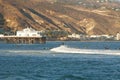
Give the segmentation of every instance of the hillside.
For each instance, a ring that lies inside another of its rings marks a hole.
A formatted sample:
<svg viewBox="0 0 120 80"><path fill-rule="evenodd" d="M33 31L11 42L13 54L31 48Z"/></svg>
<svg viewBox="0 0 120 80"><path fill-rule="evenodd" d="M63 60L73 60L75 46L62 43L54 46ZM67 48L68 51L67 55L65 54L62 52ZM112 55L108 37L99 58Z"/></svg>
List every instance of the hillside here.
<svg viewBox="0 0 120 80"><path fill-rule="evenodd" d="M63 30L70 33L75 33L90 34L88 35L95 34L114 34L114 35L118 32L120 32L120 6L119 8L120 3L116 1L108 0L102 0L104 2L101 2L101 0L1 0L0 1L0 26L2 30L2 28L7 32L16 32L14 31L20 30L26 27L31 27L37 30Z"/></svg>

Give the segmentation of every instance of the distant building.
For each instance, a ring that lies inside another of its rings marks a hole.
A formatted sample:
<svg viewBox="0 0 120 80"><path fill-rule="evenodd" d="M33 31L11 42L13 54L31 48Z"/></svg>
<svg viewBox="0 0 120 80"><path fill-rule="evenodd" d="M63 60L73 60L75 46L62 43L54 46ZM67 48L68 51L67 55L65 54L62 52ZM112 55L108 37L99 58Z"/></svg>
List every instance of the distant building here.
<svg viewBox="0 0 120 80"><path fill-rule="evenodd" d="M90 35L89 37L90 39L101 40L114 40L114 36L112 35L108 35L102 34L104 35Z"/></svg>
<svg viewBox="0 0 120 80"><path fill-rule="evenodd" d="M74 39L85 40L86 39L86 35L73 33L74 34L68 35L68 38Z"/></svg>
<svg viewBox="0 0 120 80"><path fill-rule="evenodd" d="M119 31L116 35L116 40L120 40L120 33Z"/></svg>
<svg viewBox="0 0 120 80"><path fill-rule="evenodd" d="M68 35L68 38L71 38L80 39L80 35L78 34L72 33L74 34Z"/></svg>
<svg viewBox="0 0 120 80"><path fill-rule="evenodd" d="M94 38L98 38L103 37L110 38L115 37L113 35L109 36L111 35L92 35L89 37Z"/></svg>
<svg viewBox="0 0 120 80"><path fill-rule="evenodd" d="M4 37L4 35L2 34L0 34L0 37Z"/></svg>
<svg viewBox="0 0 120 80"><path fill-rule="evenodd" d="M110 0L98 0L95 2L101 2L102 3L106 2L110 2Z"/></svg>
<svg viewBox="0 0 120 80"><path fill-rule="evenodd" d="M46 41L46 37L43 35L44 33L40 31L37 31L31 28L26 28L21 31L17 31L16 34L17 35L6 35L0 34L0 40L5 41L7 43L21 44L34 44L38 43L36 44L41 43L45 43Z"/></svg>
<svg viewBox="0 0 120 80"><path fill-rule="evenodd" d="M42 32L34 30L35 29L30 28L26 28L21 31L18 31L16 32L16 36L23 37L42 37L42 35L43 37Z"/></svg>

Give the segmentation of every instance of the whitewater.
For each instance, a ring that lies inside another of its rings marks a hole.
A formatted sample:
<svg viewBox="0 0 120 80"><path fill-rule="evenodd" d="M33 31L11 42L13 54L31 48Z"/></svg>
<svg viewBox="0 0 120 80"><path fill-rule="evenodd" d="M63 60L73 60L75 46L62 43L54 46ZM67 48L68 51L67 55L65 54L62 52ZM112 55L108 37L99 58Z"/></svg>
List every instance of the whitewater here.
<svg viewBox="0 0 120 80"><path fill-rule="evenodd" d="M51 49L50 51L62 53L75 53L88 54L101 54L114 55L120 55L120 50L113 50L99 49L85 49L75 48L69 47L66 45L61 45L61 46Z"/></svg>
<svg viewBox="0 0 120 80"><path fill-rule="evenodd" d="M19 50L12 49L14 50L0 50L1 53L4 53L5 56L5 54L10 55L30 55L37 56L41 54L65 54L63 53L72 54L92 54L90 55L95 54L110 55L120 55L120 50L116 50L104 49L88 49L80 48L70 47L67 45L59 45L61 46L44 49L34 50L35 49L31 50L24 50L26 49L22 50L17 49Z"/></svg>
<svg viewBox="0 0 120 80"><path fill-rule="evenodd" d="M67 43L66 41L64 45L60 45L64 42L48 42L45 44L36 44L28 45L22 44L24 45L20 44L22 45L18 44L20 45L14 44L1 44L0 47L0 55L6 55L4 54L13 55L32 55L36 56L34 55L45 54L60 54L65 53L69 54L73 53L72 54L76 53L81 54L95 54L110 55L120 55L120 50L119 48L120 42L74 42L76 41L72 42L68 41ZM109 47L109 49L105 49L105 47Z"/></svg>

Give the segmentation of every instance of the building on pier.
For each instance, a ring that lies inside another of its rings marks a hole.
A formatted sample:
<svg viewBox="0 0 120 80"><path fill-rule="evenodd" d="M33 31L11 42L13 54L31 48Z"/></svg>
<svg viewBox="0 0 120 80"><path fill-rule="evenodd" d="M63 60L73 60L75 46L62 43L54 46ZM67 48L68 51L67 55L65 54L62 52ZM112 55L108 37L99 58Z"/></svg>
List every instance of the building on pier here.
<svg viewBox="0 0 120 80"><path fill-rule="evenodd" d="M33 30L35 29L30 28L26 28L20 31L18 31L17 30L16 35L11 35L5 36L1 34L0 37L2 41L3 39L6 43L10 43L23 44L30 44L41 43L45 43L46 42L46 38L44 34L42 33L44 32Z"/></svg>

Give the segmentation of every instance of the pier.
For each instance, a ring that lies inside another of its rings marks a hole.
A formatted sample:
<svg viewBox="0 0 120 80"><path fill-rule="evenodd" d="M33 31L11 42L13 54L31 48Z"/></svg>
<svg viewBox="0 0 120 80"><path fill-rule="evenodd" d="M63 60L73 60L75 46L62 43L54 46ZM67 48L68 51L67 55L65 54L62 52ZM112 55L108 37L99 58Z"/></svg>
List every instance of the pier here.
<svg viewBox="0 0 120 80"><path fill-rule="evenodd" d="M0 37L0 39L6 43L10 43L19 44L33 44L46 43L46 37L25 37L11 36L2 36L4 37Z"/></svg>
<svg viewBox="0 0 120 80"><path fill-rule="evenodd" d="M0 36L0 40L5 42L6 43L19 44L33 44L46 43L46 38L43 34L43 33L39 31L35 31L34 29L30 28L26 28L22 31L17 31L16 35L8 35L6 36L1 34Z"/></svg>

